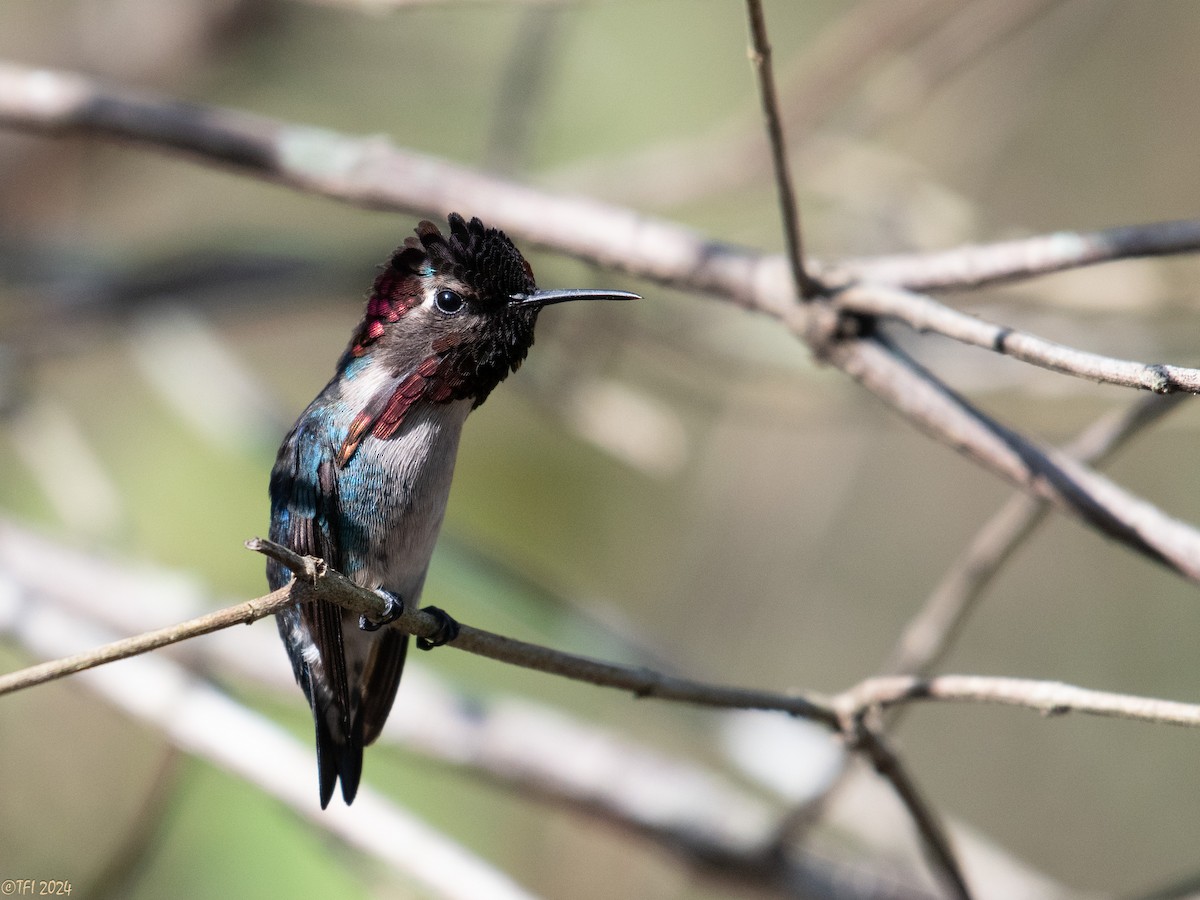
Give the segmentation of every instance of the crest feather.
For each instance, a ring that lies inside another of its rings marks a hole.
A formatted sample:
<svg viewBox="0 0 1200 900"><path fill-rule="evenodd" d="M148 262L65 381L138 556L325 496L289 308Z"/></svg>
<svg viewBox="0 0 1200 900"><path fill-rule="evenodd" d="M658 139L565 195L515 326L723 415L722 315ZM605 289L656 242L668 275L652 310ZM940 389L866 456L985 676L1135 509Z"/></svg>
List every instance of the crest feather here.
<svg viewBox="0 0 1200 900"><path fill-rule="evenodd" d="M420 278L435 273L451 276L475 291L477 303L499 307L513 295L531 292L536 287L532 270L520 252L503 231L485 226L477 216L468 221L455 212L448 216L449 232L448 238L432 221L422 220L415 229L416 237L406 238L377 277L369 296L365 315L351 343L350 354L360 357L369 345L382 335L387 324L392 323L420 304L424 296Z"/></svg>

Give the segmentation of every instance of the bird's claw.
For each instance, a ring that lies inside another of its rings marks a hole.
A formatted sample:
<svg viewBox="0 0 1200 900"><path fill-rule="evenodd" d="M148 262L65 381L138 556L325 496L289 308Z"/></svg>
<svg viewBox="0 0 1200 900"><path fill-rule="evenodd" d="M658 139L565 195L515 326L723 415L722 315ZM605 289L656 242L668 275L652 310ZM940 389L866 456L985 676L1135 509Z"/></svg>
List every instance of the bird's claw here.
<svg viewBox="0 0 1200 900"><path fill-rule="evenodd" d="M460 630L460 624L443 610L434 606L427 606L421 610L437 619L437 631L429 638L418 636L416 642L419 649L427 651L444 645L458 637Z"/></svg>
<svg viewBox="0 0 1200 900"><path fill-rule="evenodd" d="M385 609L380 619L373 619L364 614L360 615L359 622L360 631L373 632L397 620L403 613L405 608L403 599L399 596L383 589L379 589L374 592L385 601Z"/></svg>

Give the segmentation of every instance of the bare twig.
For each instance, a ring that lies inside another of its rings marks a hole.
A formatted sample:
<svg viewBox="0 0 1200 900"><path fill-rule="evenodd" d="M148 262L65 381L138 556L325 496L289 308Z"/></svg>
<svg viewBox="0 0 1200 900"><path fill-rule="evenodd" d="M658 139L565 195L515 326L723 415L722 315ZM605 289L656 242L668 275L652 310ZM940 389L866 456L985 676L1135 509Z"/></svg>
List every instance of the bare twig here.
<svg viewBox="0 0 1200 900"><path fill-rule="evenodd" d="M788 258L796 287L803 299L811 299L822 292L823 286L809 275L805 266L800 218L793 187L779 110L771 58L771 49L761 0L746 0L752 44L751 59L758 79L759 91L771 152Z"/></svg>
<svg viewBox="0 0 1200 900"><path fill-rule="evenodd" d="M247 624L279 611L296 601L283 590L266 597L258 598L171 626L113 642L88 652L43 663L0 676L0 696L48 682L111 662L129 658L179 642L238 624Z"/></svg>
<svg viewBox="0 0 1200 900"><path fill-rule="evenodd" d="M866 710L922 700L990 702L1021 706L1049 713L1073 711L1179 725L1200 726L1200 705L1092 691L1067 685L1029 680L946 675L935 679L891 678L869 680L829 701L814 698L701 683L638 668L607 663L509 639L465 626L452 646L502 661L590 683L630 691L638 695L713 707L777 710L816 721L835 731L862 741L861 717ZM317 598L343 604L354 611L379 613L381 601L375 594L353 584L334 570L314 565L312 559L298 556L268 541L250 543L303 575L272 595L226 610L223 627L265 615L290 602L307 602ZM940 826L919 799L909 777L894 774L888 779L927 842L939 842ZM440 625L432 615L408 610L394 625L412 633L432 636ZM869 736L864 747L884 776L903 771ZM91 665L145 651L147 642L123 641L122 656L110 651L96 655ZM28 678L19 672L7 677L16 685L43 683L48 677ZM936 860L948 852L948 844L928 847ZM66 671L79 671L78 657L71 657ZM941 859L943 874L953 883L955 876ZM185 625L155 633L182 633Z"/></svg>
<svg viewBox="0 0 1200 900"><path fill-rule="evenodd" d="M921 332L933 332L967 344L987 349L1050 370L1098 382L1148 390L1161 394L1179 392L1200 393L1200 369L1163 364L1146 364L1112 358L1079 350L1004 326L996 325L909 291L874 284L852 286L836 295L839 308L857 313L899 320Z"/></svg>
<svg viewBox="0 0 1200 900"><path fill-rule="evenodd" d="M298 575L288 585L260 598L143 635L108 644L91 652L35 666L0 677L0 696L236 624L245 624L275 613L291 605L319 599L339 604L354 612L382 618L384 611L382 599L311 557L303 557L269 540L253 539L246 546L275 559ZM625 690L643 698L650 697L722 708L775 709L837 727L832 711L801 696L785 697L776 693L701 683L638 667L609 663L508 638L463 624L451 646L500 661L593 684ZM438 619L419 610L406 610L394 625L410 634L433 638L439 633Z"/></svg>
<svg viewBox="0 0 1200 900"><path fill-rule="evenodd" d="M983 591L1001 567L1044 519L1049 508L1047 502L1017 494L984 525L969 546L951 566L919 612L907 625L881 671L893 675L926 675L945 654ZM1126 409L1101 417L1062 450L1083 462L1094 464L1105 461L1132 437L1177 407L1186 394L1143 397Z"/></svg>
<svg viewBox="0 0 1200 900"><path fill-rule="evenodd" d="M871 707L934 699L1004 703L1052 713L1074 711L1146 721L1200 727L1200 705L1088 690L1056 682L977 676L942 676L928 680L906 677L873 678L827 702L817 697L735 688L671 676L645 668L613 664L507 638L462 624L460 636L448 645L496 660L605 687L629 691L640 697L671 700L709 707L776 710L814 721L843 733L846 729L846 717ZM294 580L304 601L320 597L358 612L379 613L380 598L331 569L327 569L311 586L302 579ZM311 570L311 560L266 540L256 539L247 546L271 556L295 571ZM432 636L438 632L438 619L418 611L407 611L393 626L417 635Z"/></svg>
<svg viewBox="0 0 1200 900"><path fill-rule="evenodd" d="M1186 727L1200 727L1200 704L1196 704L1092 690L1064 683L1032 679L966 675L940 675L928 678L899 676L868 679L834 698L830 703L847 715L859 715L871 709L882 709L919 701L963 702L1007 705L1035 710L1049 717L1073 712L1099 716Z"/></svg>
<svg viewBox="0 0 1200 900"><path fill-rule="evenodd" d="M930 291L971 288L1119 260L1195 252L1200 249L1200 218L1118 227L1092 232L1061 232L990 244L960 247L944 251L843 261L842 266L857 279L904 287L914 291Z"/></svg>
<svg viewBox="0 0 1200 900"><path fill-rule="evenodd" d="M1035 496L1045 499L1099 531L1194 581L1200 581L1200 534L1191 526L1170 517L1156 507L1128 492L1060 451L1040 447L977 410L879 335L872 338L838 342L829 349L830 360L913 424Z"/></svg>
<svg viewBox="0 0 1200 900"><path fill-rule="evenodd" d="M971 894L952 845L938 814L924 798L906 768L881 734L866 726L863 716L857 716L852 747L865 755L875 769L893 788L904 804L920 833L922 846L929 857L933 867L953 896L962 900L970 900Z"/></svg>

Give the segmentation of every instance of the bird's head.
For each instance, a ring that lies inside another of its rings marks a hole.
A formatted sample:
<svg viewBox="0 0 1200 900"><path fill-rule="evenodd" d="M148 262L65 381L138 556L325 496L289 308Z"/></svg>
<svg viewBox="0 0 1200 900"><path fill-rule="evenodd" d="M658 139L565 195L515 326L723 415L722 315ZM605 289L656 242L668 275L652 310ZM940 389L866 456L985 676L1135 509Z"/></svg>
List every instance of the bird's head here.
<svg viewBox="0 0 1200 900"><path fill-rule="evenodd" d="M532 344L538 312L546 305L577 299L634 299L638 296L627 292L582 290L538 291L530 265L503 231L485 226L477 217L467 221L457 213L448 216L449 234L444 236L435 224L425 220L394 254L376 280L364 315L347 352L353 358L370 353L400 371L419 365L428 371L427 386L435 403L472 397L478 406L504 377L519 367Z"/></svg>

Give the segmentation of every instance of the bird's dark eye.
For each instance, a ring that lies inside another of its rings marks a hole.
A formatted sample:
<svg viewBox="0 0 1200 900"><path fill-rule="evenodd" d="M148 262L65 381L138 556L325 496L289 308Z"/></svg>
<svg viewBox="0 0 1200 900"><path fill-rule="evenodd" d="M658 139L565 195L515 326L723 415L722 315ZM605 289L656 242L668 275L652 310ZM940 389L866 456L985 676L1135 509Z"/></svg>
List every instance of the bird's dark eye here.
<svg viewBox="0 0 1200 900"><path fill-rule="evenodd" d="M438 311L447 315L451 315L456 314L461 311L464 305L463 299L457 292L448 289L444 289L437 292L434 299L434 304Z"/></svg>

